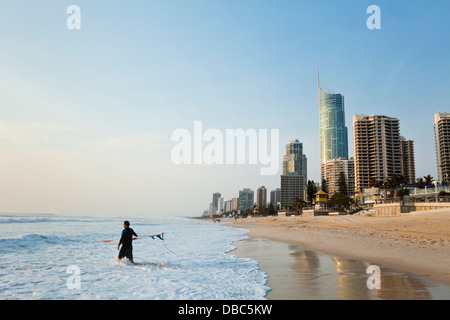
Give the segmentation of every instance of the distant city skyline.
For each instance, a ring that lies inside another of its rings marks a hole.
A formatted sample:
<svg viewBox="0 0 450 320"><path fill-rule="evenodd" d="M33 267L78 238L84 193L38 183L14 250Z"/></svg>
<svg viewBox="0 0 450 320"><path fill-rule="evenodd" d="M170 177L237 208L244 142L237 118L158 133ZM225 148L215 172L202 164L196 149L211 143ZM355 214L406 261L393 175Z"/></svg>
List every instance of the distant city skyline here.
<svg viewBox="0 0 450 320"><path fill-rule="evenodd" d="M0 39L3 48L0 52L0 143L2 212L35 212L82 215L137 216L199 215L211 201L212 192L219 191L225 200L230 200L245 188L256 189L263 185L269 190L280 188L281 156L277 175L265 176L260 175L261 165L175 165L171 160L171 135L177 128L190 128L195 121L202 121L204 129L279 129L279 154L283 155L286 141L298 137L303 144L303 152L308 158L308 180L320 181L320 140L316 65L320 64L320 83L345 97L345 120L348 130L348 145L353 146L352 117L356 114L381 114L400 119L402 135L414 141L416 177L428 174L438 178L433 120L435 113L448 111L450 33L447 24L450 5L448 1L416 1L409 3L381 0L376 3L381 9L381 29L369 29L366 24L369 1L337 1L325 0L312 2L255 0L228 2L216 0L182 1L137 1L112 4L108 1L75 1L81 10L81 28L70 30L66 26L68 2L16 0L0 2ZM354 156L350 146L348 157Z"/></svg>

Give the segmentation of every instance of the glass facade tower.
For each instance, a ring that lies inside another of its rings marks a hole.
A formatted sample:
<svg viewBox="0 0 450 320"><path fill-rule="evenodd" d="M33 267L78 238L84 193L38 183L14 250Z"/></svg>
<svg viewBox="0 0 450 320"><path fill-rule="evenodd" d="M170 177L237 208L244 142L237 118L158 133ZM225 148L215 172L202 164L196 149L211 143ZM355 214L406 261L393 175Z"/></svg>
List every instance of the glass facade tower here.
<svg viewBox="0 0 450 320"><path fill-rule="evenodd" d="M333 94L326 91L319 86L319 102L320 124L320 157L322 166L329 160L337 158L348 158L348 131L345 125L344 95L338 94Z"/></svg>

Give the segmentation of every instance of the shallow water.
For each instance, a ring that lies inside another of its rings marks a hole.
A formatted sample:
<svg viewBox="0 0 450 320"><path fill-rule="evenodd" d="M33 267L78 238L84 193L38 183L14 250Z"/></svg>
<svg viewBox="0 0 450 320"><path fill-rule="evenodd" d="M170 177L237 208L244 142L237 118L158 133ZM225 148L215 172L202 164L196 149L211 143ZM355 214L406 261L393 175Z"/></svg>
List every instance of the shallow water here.
<svg viewBox="0 0 450 320"><path fill-rule="evenodd" d="M223 225L189 219L127 218L138 235L165 233L165 240L146 238L133 243L135 266L126 260L117 261L117 242L101 243L101 240L119 238L126 218L74 217L48 215L0 214L0 226L2 230L0 237L0 299L188 299L264 299L268 290L266 274L259 269L258 262L250 258L240 258L233 254L226 254L234 249L232 243L246 238L244 231Z"/></svg>
<svg viewBox="0 0 450 320"><path fill-rule="evenodd" d="M379 265L381 289L369 289L366 282L371 275L366 273L367 269L373 263L351 259L345 259L311 250L307 250L302 246L258 238L250 238L236 244L237 248L233 253L241 257L253 258L259 261L261 269L269 275L268 286L273 289L268 293L267 298L277 300L301 300L310 299L333 300L337 299L354 300L389 300L396 299L409 300L450 299L450 286L433 281L424 276L398 270Z"/></svg>

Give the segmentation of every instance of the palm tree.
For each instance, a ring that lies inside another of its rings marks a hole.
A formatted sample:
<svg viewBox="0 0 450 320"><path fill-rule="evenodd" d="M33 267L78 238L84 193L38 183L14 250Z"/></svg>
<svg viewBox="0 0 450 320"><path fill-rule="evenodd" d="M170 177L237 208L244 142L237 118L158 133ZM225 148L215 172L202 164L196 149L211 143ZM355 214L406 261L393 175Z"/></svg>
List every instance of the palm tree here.
<svg viewBox="0 0 450 320"><path fill-rule="evenodd" d="M339 188L339 192L347 196L348 196L348 189L347 185L346 176L344 172L340 172L339 178L338 181Z"/></svg>
<svg viewBox="0 0 450 320"><path fill-rule="evenodd" d="M403 185L407 182L405 177L402 175L400 175L394 174L390 180L391 180L390 183L391 188L394 190L394 198L397 199L397 195L398 195L397 191L398 187Z"/></svg>
<svg viewBox="0 0 450 320"><path fill-rule="evenodd" d="M267 211L268 215L275 215L277 212L275 208L273 203L271 202L270 202L267 208Z"/></svg>
<svg viewBox="0 0 450 320"><path fill-rule="evenodd" d="M372 178L370 181L371 188L372 187L377 188L381 188L383 185L383 181L380 181L375 178Z"/></svg>
<svg viewBox="0 0 450 320"><path fill-rule="evenodd" d="M424 188L426 186L425 182L423 178L418 178L416 179L418 187L420 188Z"/></svg>
<svg viewBox="0 0 450 320"><path fill-rule="evenodd" d="M327 181L326 179L322 179L321 189L326 193L328 193L328 186Z"/></svg>
<svg viewBox="0 0 450 320"><path fill-rule="evenodd" d="M424 176L425 183L427 187L429 187L433 186L432 182L434 182L434 178L429 174L426 176Z"/></svg>
<svg viewBox="0 0 450 320"><path fill-rule="evenodd" d="M292 207L295 212L297 212L297 214L301 215L303 210L303 206L304 202L298 197L295 197L293 202L293 206Z"/></svg>
<svg viewBox="0 0 450 320"><path fill-rule="evenodd" d="M312 205L312 203L314 198L314 194L318 193L317 192L317 187L314 182L314 181L309 180L307 186L307 198L308 202Z"/></svg>
<svg viewBox="0 0 450 320"><path fill-rule="evenodd" d="M434 179L429 173L428 175L420 178L417 178L417 183L419 188L432 187L433 185Z"/></svg>

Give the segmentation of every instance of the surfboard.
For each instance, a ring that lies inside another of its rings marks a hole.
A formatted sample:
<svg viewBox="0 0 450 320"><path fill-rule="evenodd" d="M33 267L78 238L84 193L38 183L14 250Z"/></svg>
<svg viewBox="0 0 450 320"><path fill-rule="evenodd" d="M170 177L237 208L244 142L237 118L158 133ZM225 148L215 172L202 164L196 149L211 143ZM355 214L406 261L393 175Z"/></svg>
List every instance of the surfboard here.
<svg viewBox="0 0 450 320"><path fill-rule="evenodd" d="M145 235L138 237L133 237L132 240L138 240L143 238L147 238L149 237L155 239L153 238L157 237L163 241L164 233L160 233L160 234L149 235ZM115 242L120 240L120 238L117 239L103 240L100 242L105 243Z"/></svg>

